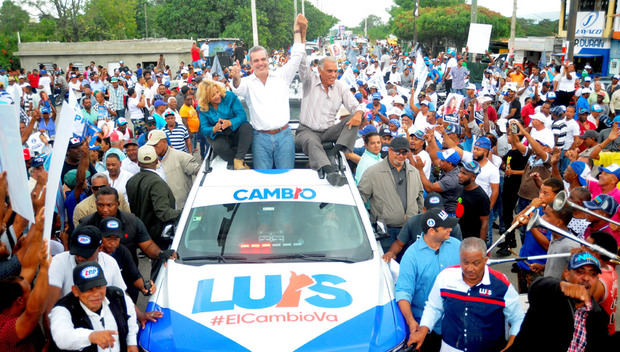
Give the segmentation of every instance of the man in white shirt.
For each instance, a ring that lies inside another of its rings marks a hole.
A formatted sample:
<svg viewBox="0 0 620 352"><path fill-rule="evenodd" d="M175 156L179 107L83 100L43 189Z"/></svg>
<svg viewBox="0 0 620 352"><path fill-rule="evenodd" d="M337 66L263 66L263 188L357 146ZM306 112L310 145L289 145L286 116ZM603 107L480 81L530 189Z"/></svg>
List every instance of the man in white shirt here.
<svg viewBox="0 0 620 352"><path fill-rule="evenodd" d="M72 274L74 283L70 292L58 302L49 315L51 335L56 347L62 350L81 350L96 345L98 351L118 352L122 351L133 352L138 352L137 343L138 326L136 320L136 313L132 303L118 287L108 286L102 267L96 262L91 261L82 263L75 267Z"/></svg>
<svg viewBox="0 0 620 352"><path fill-rule="evenodd" d="M40 73L39 81L39 85L38 89L41 89L47 93L47 95L51 97L51 79L46 70L41 70Z"/></svg>
<svg viewBox="0 0 620 352"><path fill-rule="evenodd" d="M396 85L400 85L401 81L401 76L399 72L397 72L397 66L392 64L391 71L389 74L388 82L390 82Z"/></svg>
<svg viewBox="0 0 620 352"><path fill-rule="evenodd" d="M73 91L74 92L77 99L80 100L82 96L82 88L81 84L78 80L76 75L75 74L71 74L70 78L70 82L68 84L69 91Z"/></svg>
<svg viewBox="0 0 620 352"><path fill-rule="evenodd" d="M409 157L408 156L410 164L415 165L412 157L417 157L421 159L424 164L423 171L427 179L430 179L430 175L432 166L432 161L428 152L424 149L425 143L425 133L420 130L415 130L412 126L409 130L409 140L410 148L412 152Z"/></svg>
<svg viewBox="0 0 620 352"><path fill-rule="evenodd" d="M291 57L286 64L274 72L270 72L267 51L262 46L255 46L249 50L250 65L254 73L241 79L239 64L232 67L231 74L233 81L233 92L238 95L244 97L250 112L250 122L254 130L254 134L252 143L253 165L254 169L293 169L295 149L292 131L289 127L290 111L288 98L289 94L289 87L305 54L305 49L304 45L307 26L307 21L303 15L299 14L295 20L294 29L294 39L295 43L291 49Z"/></svg>
<svg viewBox="0 0 620 352"><path fill-rule="evenodd" d="M124 195L126 202L128 199L126 193L126 186L127 182L133 175L129 172L121 168L121 161L117 153L110 153L105 157L106 169L108 169L104 172L108 178L109 185L117 190L120 194Z"/></svg>
<svg viewBox="0 0 620 352"><path fill-rule="evenodd" d="M138 173L140 170L137 157L138 149L138 144L135 139L131 139L124 143L125 153L127 156L121 163L121 169L131 174L132 176Z"/></svg>
<svg viewBox="0 0 620 352"><path fill-rule="evenodd" d="M481 168L480 172L476 177L476 182L485 192L489 198L490 202L490 208L492 210L499 194L499 180L500 182L499 168L490 161L489 157L492 147L491 140L487 137L479 137L476 141L472 152L462 151L462 158L463 162L474 160L479 163ZM460 148L456 148L457 152L460 151Z"/></svg>

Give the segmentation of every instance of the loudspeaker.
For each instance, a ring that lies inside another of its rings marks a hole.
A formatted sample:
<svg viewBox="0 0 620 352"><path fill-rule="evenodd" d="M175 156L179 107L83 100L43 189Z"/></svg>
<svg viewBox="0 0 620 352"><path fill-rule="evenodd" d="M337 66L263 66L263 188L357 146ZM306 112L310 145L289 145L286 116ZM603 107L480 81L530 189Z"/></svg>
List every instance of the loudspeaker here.
<svg viewBox="0 0 620 352"><path fill-rule="evenodd" d="M232 66L233 64L233 62L230 56L227 55L226 52L220 52L216 54L219 62L222 67L222 68Z"/></svg>

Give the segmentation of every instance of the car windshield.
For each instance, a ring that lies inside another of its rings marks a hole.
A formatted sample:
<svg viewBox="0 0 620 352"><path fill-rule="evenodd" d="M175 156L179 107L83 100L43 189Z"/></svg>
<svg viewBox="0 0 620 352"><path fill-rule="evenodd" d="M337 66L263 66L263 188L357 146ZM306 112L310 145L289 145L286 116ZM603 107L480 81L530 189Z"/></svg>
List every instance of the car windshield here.
<svg viewBox="0 0 620 352"><path fill-rule="evenodd" d="M211 205L192 209L177 250L180 260L188 264L201 264L205 262L282 261L330 261L355 262L367 260L372 257L371 248L356 207L349 205L313 202L248 202L242 203Z"/></svg>

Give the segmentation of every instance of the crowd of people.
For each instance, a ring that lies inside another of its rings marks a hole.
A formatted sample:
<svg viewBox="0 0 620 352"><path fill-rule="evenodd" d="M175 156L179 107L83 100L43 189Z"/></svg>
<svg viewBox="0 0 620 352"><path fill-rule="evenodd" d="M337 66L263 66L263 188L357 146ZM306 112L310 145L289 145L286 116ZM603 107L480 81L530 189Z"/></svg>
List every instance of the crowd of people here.
<svg viewBox="0 0 620 352"><path fill-rule="evenodd" d="M35 217L32 224L11 209L6 173L0 174L0 351L68 350L137 351L138 326L161 318L161 312L143 312L135 305L140 294L148 296L157 290L153 281L163 261L177 257L163 229L178 220L201 162L210 150L233 170L294 168L296 146L309 157L309 166L336 188L347 184L347 177L336 161L345 156L373 223L385 225L383 260L401 263L394 295L408 327L407 343L425 351L532 351L547 343L552 351L600 351L614 342L617 287L616 261L543 226L525 227L533 213L560 229L617 254L620 229L602 218L620 219L620 165L596 166L604 153L620 151L620 76L616 75L606 87L588 65L579 73L573 63L496 62L491 55L481 83L474 83L466 65L470 53L453 50L426 57L419 51L403 52L399 46L350 47L346 57L309 58L304 45L308 22L301 14L295 19L291 52L231 46L229 54L235 65L212 72L207 48L192 47L192 63L172 69L161 56L156 67L130 69L122 63L112 73L93 62L82 72L76 68L42 67L29 71L0 69L0 102L20 106L20 131ZM70 94L76 97L90 132L70 139L61 175L64 204L55 214L50 242L43 241L43 210L50 157L53 147L60 107ZM526 257L563 254L568 256L519 260L512 268L518 278L515 289L505 275L488 267L487 247L516 221L522 226L508 233L493 255ZM298 129L292 132L288 88L298 74L303 89ZM561 191L568 193L570 201L588 209L589 213L567 207L555 209L552 202ZM139 251L152 260L151 278L144 278L138 269ZM529 294L529 310L523 311L518 294Z"/></svg>

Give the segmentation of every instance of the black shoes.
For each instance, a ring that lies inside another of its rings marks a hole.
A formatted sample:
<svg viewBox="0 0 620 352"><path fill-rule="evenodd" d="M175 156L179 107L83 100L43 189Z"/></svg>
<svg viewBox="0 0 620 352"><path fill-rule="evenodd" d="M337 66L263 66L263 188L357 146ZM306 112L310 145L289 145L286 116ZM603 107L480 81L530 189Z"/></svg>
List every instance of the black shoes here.
<svg viewBox="0 0 620 352"><path fill-rule="evenodd" d="M339 187L344 185L347 181L345 176L339 172L339 171L335 166L331 165L327 165L322 168L321 169L325 175L328 181L332 186L336 186Z"/></svg>

